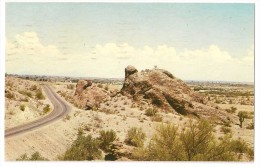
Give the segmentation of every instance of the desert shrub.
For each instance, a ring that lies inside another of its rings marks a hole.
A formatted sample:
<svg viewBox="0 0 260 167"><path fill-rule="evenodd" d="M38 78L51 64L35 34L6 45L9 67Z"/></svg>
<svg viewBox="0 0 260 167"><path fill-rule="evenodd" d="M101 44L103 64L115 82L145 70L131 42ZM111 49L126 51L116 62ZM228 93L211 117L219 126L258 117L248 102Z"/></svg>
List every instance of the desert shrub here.
<svg viewBox="0 0 260 167"><path fill-rule="evenodd" d="M72 143L71 147L67 149L63 156L60 157L61 160L73 161L92 160L101 159L101 152L99 149L99 141L91 136L92 135L84 136L81 134L83 133L78 133L77 139Z"/></svg>
<svg viewBox="0 0 260 167"><path fill-rule="evenodd" d="M249 129L254 129L254 122L250 123L249 126L248 124L246 128Z"/></svg>
<svg viewBox="0 0 260 167"><path fill-rule="evenodd" d="M176 161L184 159L183 145L182 147L181 142L178 138L178 128L172 124L168 124L164 125L160 125L160 126L156 128L156 133L151 140L147 148L147 154L143 154L146 155L145 160L167 161Z"/></svg>
<svg viewBox="0 0 260 167"><path fill-rule="evenodd" d="M22 98L21 101L24 102L29 102L29 99L27 98Z"/></svg>
<svg viewBox="0 0 260 167"><path fill-rule="evenodd" d="M41 156L39 152L35 152L30 156L32 157L28 157L28 155L26 153L22 155L17 159L15 160L20 161L45 161L49 160Z"/></svg>
<svg viewBox="0 0 260 167"><path fill-rule="evenodd" d="M224 120L223 125L227 127L231 127L231 121L229 120L226 121L225 122Z"/></svg>
<svg viewBox="0 0 260 167"><path fill-rule="evenodd" d="M22 90L17 91L21 94L29 97L32 98L32 93L28 91Z"/></svg>
<svg viewBox="0 0 260 167"><path fill-rule="evenodd" d="M25 91L26 96L27 96L31 98L32 98L32 93L28 91Z"/></svg>
<svg viewBox="0 0 260 167"><path fill-rule="evenodd" d="M158 111L158 110L153 108L149 108L145 111L145 115L150 116L154 116Z"/></svg>
<svg viewBox="0 0 260 167"><path fill-rule="evenodd" d="M63 116L63 121L70 120L71 117L68 113L64 118Z"/></svg>
<svg viewBox="0 0 260 167"><path fill-rule="evenodd" d="M98 84L97 87L102 88L103 88L103 84Z"/></svg>
<svg viewBox="0 0 260 167"><path fill-rule="evenodd" d="M74 85L73 84L69 84L68 86L67 84L67 89L72 89L70 90L74 89Z"/></svg>
<svg viewBox="0 0 260 167"><path fill-rule="evenodd" d="M91 126L87 125L85 125L84 128L85 131L91 131Z"/></svg>
<svg viewBox="0 0 260 167"><path fill-rule="evenodd" d="M25 105L21 104L23 105L19 105L21 106L19 107L21 111L25 111Z"/></svg>
<svg viewBox="0 0 260 167"><path fill-rule="evenodd" d="M245 141L241 140L242 139L239 139L231 141L231 145L230 146L233 151L237 153L247 153L249 149Z"/></svg>
<svg viewBox="0 0 260 167"><path fill-rule="evenodd" d="M230 108L232 113L233 113L238 109L235 107L231 106L231 108Z"/></svg>
<svg viewBox="0 0 260 167"><path fill-rule="evenodd" d="M143 132L141 128L134 127L130 128L127 132L127 135L125 140L125 144L126 142L129 146L130 145L134 146L139 147L143 146L144 141L146 137L145 133Z"/></svg>
<svg viewBox="0 0 260 167"><path fill-rule="evenodd" d="M230 113L235 113L237 109L237 108L232 106L230 109L226 109L227 112Z"/></svg>
<svg viewBox="0 0 260 167"><path fill-rule="evenodd" d="M151 140L146 148L139 148L134 150L132 158L137 160L174 161L231 161L237 160L235 149L233 149L232 144L231 135L225 135L223 139L219 142L215 137L213 131L213 127L210 123L205 120L201 120L198 122L194 122L190 121L188 127L179 132L177 126L170 124L163 124L158 127L156 133Z"/></svg>
<svg viewBox="0 0 260 167"><path fill-rule="evenodd" d="M48 113L50 110L50 105L48 103L43 109L44 114Z"/></svg>
<svg viewBox="0 0 260 167"><path fill-rule="evenodd" d="M36 98L40 100L46 99L45 98L43 94L41 89L38 89L36 93Z"/></svg>
<svg viewBox="0 0 260 167"><path fill-rule="evenodd" d="M31 91L33 91L37 90L37 86L36 85L32 85L30 88Z"/></svg>
<svg viewBox="0 0 260 167"><path fill-rule="evenodd" d="M254 160L254 149L250 148L248 148L247 153L250 160Z"/></svg>
<svg viewBox="0 0 260 167"><path fill-rule="evenodd" d="M252 119L254 116L254 112L241 111L243 114L245 119Z"/></svg>
<svg viewBox="0 0 260 167"><path fill-rule="evenodd" d="M221 128L221 132L225 133L223 134L231 133L231 129L227 127L223 126Z"/></svg>
<svg viewBox="0 0 260 167"><path fill-rule="evenodd" d="M107 90L109 89L108 85L106 85L104 89Z"/></svg>
<svg viewBox="0 0 260 167"><path fill-rule="evenodd" d="M114 111L109 109L103 108L102 109L98 111L108 114L114 114L116 112Z"/></svg>
<svg viewBox="0 0 260 167"><path fill-rule="evenodd" d="M162 122L163 119L161 115L157 114L151 117L151 119L152 121L157 122Z"/></svg>
<svg viewBox="0 0 260 167"><path fill-rule="evenodd" d="M101 130L99 133L99 135L98 139L100 142L100 148L106 152L110 150L112 143L117 139L116 132L112 130L106 131L105 130Z"/></svg>
<svg viewBox="0 0 260 167"><path fill-rule="evenodd" d="M189 123L188 129L181 132L183 133L180 134L180 138L185 151L185 153L187 160L193 160L198 159L199 156L204 153L208 151L207 150L211 141L213 141L214 138L213 133L213 126L208 123L207 121L203 120L202 120L198 123L197 124L191 121Z"/></svg>
<svg viewBox="0 0 260 167"><path fill-rule="evenodd" d="M13 99L14 97L14 96L11 92L7 92L6 94L5 92L5 97L9 99Z"/></svg>

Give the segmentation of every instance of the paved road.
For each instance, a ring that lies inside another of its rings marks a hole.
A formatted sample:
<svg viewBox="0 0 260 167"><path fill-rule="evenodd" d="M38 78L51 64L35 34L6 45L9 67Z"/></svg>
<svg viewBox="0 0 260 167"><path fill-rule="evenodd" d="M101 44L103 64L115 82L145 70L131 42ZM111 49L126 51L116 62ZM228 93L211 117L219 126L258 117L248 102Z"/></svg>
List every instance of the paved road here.
<svg viewBox="0 0 260 167"><path fill-rule="evenodd" d="M11 137L17 135L33 130L44 126L53 122L61 118L70 112L70 108L48 85L42 85L42 87L50 101L51 101L54 107L54 110L49 114L44 117L41 118L26 124L25 124L15 127L5 130L5 138Z"/></svg>

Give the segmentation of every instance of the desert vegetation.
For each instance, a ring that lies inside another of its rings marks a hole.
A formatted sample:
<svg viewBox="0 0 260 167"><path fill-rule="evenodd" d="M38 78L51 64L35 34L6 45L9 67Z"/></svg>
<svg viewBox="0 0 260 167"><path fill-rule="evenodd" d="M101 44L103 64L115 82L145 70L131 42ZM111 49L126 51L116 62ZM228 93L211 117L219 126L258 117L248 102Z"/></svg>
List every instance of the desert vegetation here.
<svg viewBox="0 0 260 167"><path fill-rule="evenodd" d="M190 121L188 127L180 131L175 125L171 124L161 125L157 128L157 132L150 141L147 147L142 147L135 149L133 155L133 159L137 160L160 161L236 161L242 158L240 154L246 154L246 156L252 159L253 158L252 151L243 140L232 140L231 136L227 135L221 140L217 140L213 132L213 126L208 122L204 120L201 120L197 123Z"/></svg>
<svg viewBox="0 0 260 167"><path fill-rule="evenodd" d="M33 150L47 157L37 156L44 159L69 161L98 160L118 160L177 161L252 161L254 157L253 145L254 123L254 95L252 86L216 83L185 83L163 70L147 70L136 75L137 71L132 68L127 75L134 75L131 79L127 78L128 86L121 82L103 81L77 80L77 83L69 81L48 82L63 100L70 104L72 111L66 115L54 125L50 125L52 130L40 129L42 136L38 138L34 138L28 135L23 139L27 142L40 143L40 147L36 146ZM52 109L47 97L41 97L44 93L38 82L34 81L18 91L16 82L9 80L5 95L9 102L20 101L15 104L16 110L10 110L6 115L6 119L17 117L17 113L25 113L33 108L42 115L48 114ZM23 152L32 149L25 146L21 147L19 156L7 155L18 160L28 160L33 159ZM50 145L55 142L49 150L59 150L48 155L48 148L44 149L46 144ZM164 87L160 80L167 85L175 85L172 89ZM153 76L149 80L145 80L149 75ZM27 81L19 79L18 83ZM57 133L57 137L52 135ZM134 78L144 76L143 78ZM49 136L45 138L45 134Z"/></svg>
<svg viewBox="0 0 260 167"><path fill-rule="evenodd" d="M26 153L20 156L17 160L18 161L47 161L49 160L41 156L39 152L35 152L30 156L29 157Z"/></svg>

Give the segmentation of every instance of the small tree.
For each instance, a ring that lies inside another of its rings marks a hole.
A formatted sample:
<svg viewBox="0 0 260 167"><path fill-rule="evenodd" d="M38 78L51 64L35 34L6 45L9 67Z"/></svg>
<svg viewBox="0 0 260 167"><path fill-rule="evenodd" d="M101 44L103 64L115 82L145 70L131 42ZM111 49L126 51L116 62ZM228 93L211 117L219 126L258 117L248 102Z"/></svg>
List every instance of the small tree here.
<svg viewBox="0 0 260 167"><path fill-rule="evenodd" d="M209 148L210 143L214 140L213 130L213 126L209 124L210 123L205 120L198 121L200 122L198 123L193 123L191 120L190 122L187 130L183 131L180 136L181 141L184 147L185 153L186 151L187 160L194 160L198 158L198 156L199 156L207 152Z"/></svg>
<svg viewBox="0 0 260 167"><path fill-rule="evenodd" d="M241 110L238 114L240 124L240 128L244 127L243 126L243 124L245 117L245 116L244 112L241 112Z"/></svg>

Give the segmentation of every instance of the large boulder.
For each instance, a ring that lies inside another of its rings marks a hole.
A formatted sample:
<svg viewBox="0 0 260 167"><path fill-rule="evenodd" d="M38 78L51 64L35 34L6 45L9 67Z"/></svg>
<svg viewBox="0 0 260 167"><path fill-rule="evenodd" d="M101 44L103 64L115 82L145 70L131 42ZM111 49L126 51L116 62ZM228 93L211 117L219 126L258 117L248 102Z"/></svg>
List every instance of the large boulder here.
<svg viewBox="0 0 260 167"><path fill-rule="evenodd" d="M130 65L126 67L125 70L125 78L126 78L131 75L139 71L134 67Z"/></svg>
<svg viewBox="0 0 260 167"><path fill-rule="evenodd" d="M125 70L125 80L121 92L122 94L131 98L137 102L145 100L150 104L164 111L172 112L176 112L183 115L192 114L198 117L200 116L201 111L207 110L208 111L210 110L214 112L215 108L205 105L207 102L205 98L193 90L181 80L177 78L169 72L165 70L161 69L146 70L139 72L132 66L128 66Z"/></svg>
<svg viewBox="0 0 260 167"><path fill-rule="evenodd" d="M92 81L90 80L79 80L76 86L75 96L76 95L80 95L83 91L84 90L88 87L90 87L92 85Z"/></svg>
<svg viewBox="0 0 260 167"><path fill-rule="evenodd" d="M106 99L110 96L109 95L107 91L103 88L99 87L95 84L92 84L92 81L88 80L81 80L77 82L76 89L74 97L74 102L80 107L85 109L89 109L98 108L100 104L101 103Z"/></svg>

